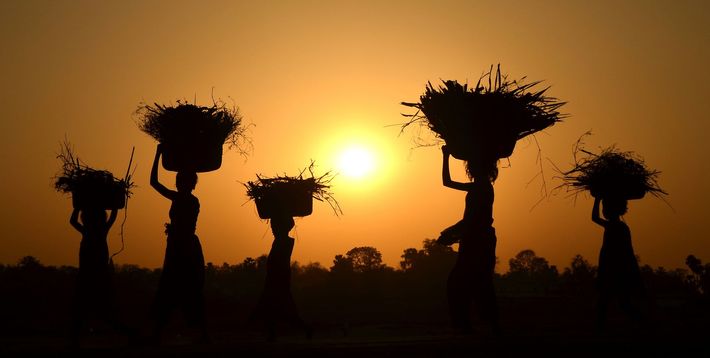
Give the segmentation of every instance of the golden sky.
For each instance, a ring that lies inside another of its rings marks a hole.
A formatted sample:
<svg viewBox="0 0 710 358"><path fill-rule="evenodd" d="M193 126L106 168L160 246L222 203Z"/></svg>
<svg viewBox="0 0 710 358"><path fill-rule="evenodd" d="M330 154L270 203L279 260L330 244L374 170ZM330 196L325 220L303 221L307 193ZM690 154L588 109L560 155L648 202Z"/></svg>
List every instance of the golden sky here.
<svg viewBox="0 0 710 358"><path fill-rule="evenodd" d="M2 139L1 205L0 263L15 263L21 256L34 255L44 263L77 265L80 236L69 227L70 199L53 191L51 178L60 168L55 156L65 135L74 145L80 157L91 166L123 174L133 145L136 149L136 187L128 209L125 250L115 261L158 267L163 261L165 241L163 230L170 203L151 189L147 181L156 143L137 128L132 114L140 101L165 103L184 98L208 104L212 95L235 102L252 127L253 152L246 161L235 152L226 152L221 170L201 175L196 193L202 204L197 230L207 261L235 263L268 252L272 238L267 224L259 219L241 183L255 178L255 174L294 173L314 159L321 170L338 169L338 156L353 145L374 153L373 171L359 179L338 175L333 190L345 214L336 218L326 204L316 202L313 216L296 220L294 259L304 263L318 261L330 267L333 256L356 246L376 246L388 264L396 266L405 247L416 247L462 217L465 193L443 188L440 175L441 155L436 147L411 150L413 131L398 137L399 128L387 126L402 122L400 101L417 101L427 81L446 79L474 82L489 65L499 63L510 76L546 80L552 95L569 102L563 109L572 116L536 137L542 149L548 190L558 184L549 161L565 169L571 162L575 139L590 129L595 135L587 140L590 147L613 145L642 154L647 164L662 171L660 182L673 209L654 197L632 202L626 219L631 228L634 246L643 263L680 268L689 253L710 261L707 222L710 114L710 4L703 1L595 1L489 2L467 1L54 1L7 0L0 2ZM559 266L565 266L577 252L596 262L603 230L590 222L591 199L583 194L574 201L563 194L549 197L539 204L541 181L529 182L539 170L535 143L522 140L496 182L495 224L498 235L497 253L503 263L519 251L530 248ZM109 235L112 252L120 246L117 224ZM174 174L161 170L161 181L172 187ZM459 163L454 164L456 178L466 179Z"/></svg>

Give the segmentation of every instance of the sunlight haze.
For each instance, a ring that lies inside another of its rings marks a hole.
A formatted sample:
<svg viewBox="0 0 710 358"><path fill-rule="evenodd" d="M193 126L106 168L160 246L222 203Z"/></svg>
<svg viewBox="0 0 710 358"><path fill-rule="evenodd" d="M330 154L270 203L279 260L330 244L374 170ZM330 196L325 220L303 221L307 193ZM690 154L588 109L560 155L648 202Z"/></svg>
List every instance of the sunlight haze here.
<svg viewBox="0 0 710 358"><path fill-rule="evenodd" d="M0 102L3 108L0 149L3 157L0 256L0 263L12 263L29 254L46 264L77 266L80 235L70 227L71 199L54 191L52 178L59 170L59 143L66 137L86 164L123 176L133 146L136 186L128 203L124 250L114 261L159 268L165 253L164 225L170 204L149 186L149 173L157 143L138 129L134 112L141 102L166 104L181 98L209 104L214 96L236 105L248 123L253 149L246 157L225 147L222 168L200 175L195 194L202 203L197 228L207 263L237 263L269 252L272 236L267 222L259 219L243 184L259 175L296 174L315 161L317 174L337 173L331 188L344 213L336 216L327 203L315 201L313 215L296 219L294 260L332 265L333 257L358 246L376 246L387 264L397 268L404 248L417 247L463 217L464 193L442 187L440 146L415 148L418 134L431 141L431 135L411 127L400 134L400 126L413 111L399 102L417 102L427 83L453 79L472 84L494 63L513 78L544 81L551 95L569 103L561 109L570 117L532 138L521 140L509 160L501 160L494 209L499 270L507 270L507 260L523 249L531 249L559 267L566 267L576 253L596 262L603 231L590 221L592 201L587 194L571 197L556 188L560 183L555 168L570 168L574 142L589 129L588 148L613 145L639 153L650 167L661 170L659 184L669 193L668 204L652 197L630 202L625 219L631 228L634 248L642 263L671 268L683 266L687 254L710 260L705 202L710 202L708 153L710 74L710 5L701 1L593 2L354 1L203 1L27 1L0 2L0 34L2 41ZM111 253L119 249L121 213L109 236ZM466 180L462 162L451 160L454 180ZM160 180L173 189L175 174L161 169Z"/></svg>

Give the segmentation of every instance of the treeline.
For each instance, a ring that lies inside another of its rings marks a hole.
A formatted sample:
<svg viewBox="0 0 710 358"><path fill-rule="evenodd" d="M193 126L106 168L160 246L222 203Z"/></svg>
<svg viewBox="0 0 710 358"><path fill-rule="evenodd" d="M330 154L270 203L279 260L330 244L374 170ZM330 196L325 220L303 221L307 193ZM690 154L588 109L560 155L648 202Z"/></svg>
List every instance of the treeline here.
<svg viewBox="0 0 710 358"><path fill-rule="evenodd" d="M457 256L452 248L436 244L433 240L425 240L421 249L409 248L404 251L398 268L384 265L380 251L372 247L357 247L341 255L336 255L331 265L292 263L294 296L304 317L318 324L346 327L359 324L383 322L407 324L446 324L446 282L448 274ZM14 265L0 265L0 320L4 333L65 329L68 323L77 268L46 266L29 255ZM573 257L569 266L560 270L531 250L524 250L509 260L509 272L496 274L495 283L504 315L507 305L518 308L520 302L574 302L582 307L594 307L596 267L580 255ZM266 271L266 255L255 258L247 258L239 264L207 264L205 289L209 320L212 326L237 328L244 326L261 290ZM677 305L705 305L710 299L710 265L691 255L685 261L686 268L666 269L642 264L641 269L648 299L673 303ZM160 275L160 269L151 269L130 265L118 265L114 268L113 283L115 288L116 308L129 323L145 327L150 321L151 305Z"/></svg>

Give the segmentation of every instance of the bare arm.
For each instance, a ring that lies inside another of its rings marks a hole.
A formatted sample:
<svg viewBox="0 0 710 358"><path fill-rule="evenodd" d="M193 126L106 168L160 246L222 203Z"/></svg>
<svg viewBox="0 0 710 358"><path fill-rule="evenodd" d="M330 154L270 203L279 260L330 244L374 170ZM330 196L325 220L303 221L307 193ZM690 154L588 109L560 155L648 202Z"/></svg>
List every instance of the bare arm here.
<svg viewBox="0 0 710 358"><path fill-rule="evenodd" d="M76 208L75 208L72 213L70 219L70 223L77 231L82 232L83 232L83 225L79 223L79 222L78 218L80 210Z"/></svg>
<svg viewBox="0 0 710 358"><path fill-rule="evenodd" d="M472 187L473 183L465 183L457 182L452 180L450 175L449 160L450 154L446 145L442 146L443 159L442 170L442 181L444 186L450 188L463 191L469 191Z"/></svg>
<svg viewBox="0 0 710 358"><path fill-rule="evenodd" d="M162 146L159 144L156 150L156 152L150 175L150 185L159 193L163 196L167 198L172 200L174 196L175 192L167 188L159 182L158 177L158 169L161 153L162 155Z"/></svg>
<svg viewBox="0 0 710 358"><path fill-rule="evenodd" d="M607 222L606 220L602 219L599 212L600 212L600 198L596 197L595 198L594 205L592 211L592 221L597 224L604 227Z"/></svg>
<svg viewBox="0 0 710 358"><path fill-rule="evenodd" d="M112 209L109 217L107 223L107 229L110 229L115 222L117 217L117 209Z"/></svg>

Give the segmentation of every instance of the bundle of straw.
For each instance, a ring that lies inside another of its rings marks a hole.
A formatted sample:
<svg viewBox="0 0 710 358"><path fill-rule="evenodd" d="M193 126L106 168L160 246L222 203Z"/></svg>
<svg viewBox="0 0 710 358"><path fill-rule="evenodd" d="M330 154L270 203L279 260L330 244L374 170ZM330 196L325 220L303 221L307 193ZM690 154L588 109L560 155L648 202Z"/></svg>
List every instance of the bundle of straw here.
<svg viewBox="0 0 710 358"><path fill-rule="evenodd" d="M563 185L576 194L587 189L593 197L602 198L620 198L629 200L643 198L647 192L657 197L668 194L660 188L657 182L659 171L648 168L641 157L632 152L623 152L613 146L601 150L599 155L576 146L575 151L575 166L570 170L562 173ZM580 151L584 156L577 156Z"/></svg>
<svg viewBox="0 0 710 358"><path fill-rule="evenodd" d="M416 108L417 112L413 114L402 114L411 119L402 125L402 130L415 123L426 127L435 133L436 137L444 140L454 156L465 160L486 154L502 158L510 156L517 140L553 125L565 117L557 110L566 103L545 95L549 87L533 91L532 89L542 81L523 83L524 78L519 81L511 80L502 74L499 66L493 75L493 67L481 77L475 87L470 89L454 80L442 81L443 85L436 88L429 82L418 103L402 102L402 105ZM480 83L487 78L487 86Z"/></svg>
<svg viewBox="0 0 710 358"><path fill-rule="evenodd" d="M141 103L136 112L140 119L138 124L141 130L161 143L177 143L194 140L196 136L207 138L211 141L221 144L227 143L231 147L239 147L239 142L244 134L245 128L240 126L242 118L236 107L228 108L224 102L217 100L210 106L198 106L178 99L174 105L166 105Z"/></svg>
<svg viewBox="0 0 710 358"><path fill-rule="evenodd" d="M263 220L279 214L283 214L291 216L309 216L312 212L312 199L328 202L336 215L342 212L330 189L330 182L334 179L330 171L318 177L313 174L314 162L309 167L301 171L298 176L289 176L285 175L268 178L257 175L257 181L250 181L245 184L248 197L256 202L258 214ZM307 170L309 177L304 176Z"/></svg>
<svg viewBox="0 0 710 358"><path fill-rule="evenodd" d="M125 201L132 194L131 189L135 186L131 178L131 173L127 172L125 179L117 179L109 171L93 169L86 165L75 155L69 143L65 141L62 145L61 152L57 157L62 163L61 172L55 178L55 188L59 193L71 193L75 208L96 207L107 209L120 209L125 207Z"/></svg>

